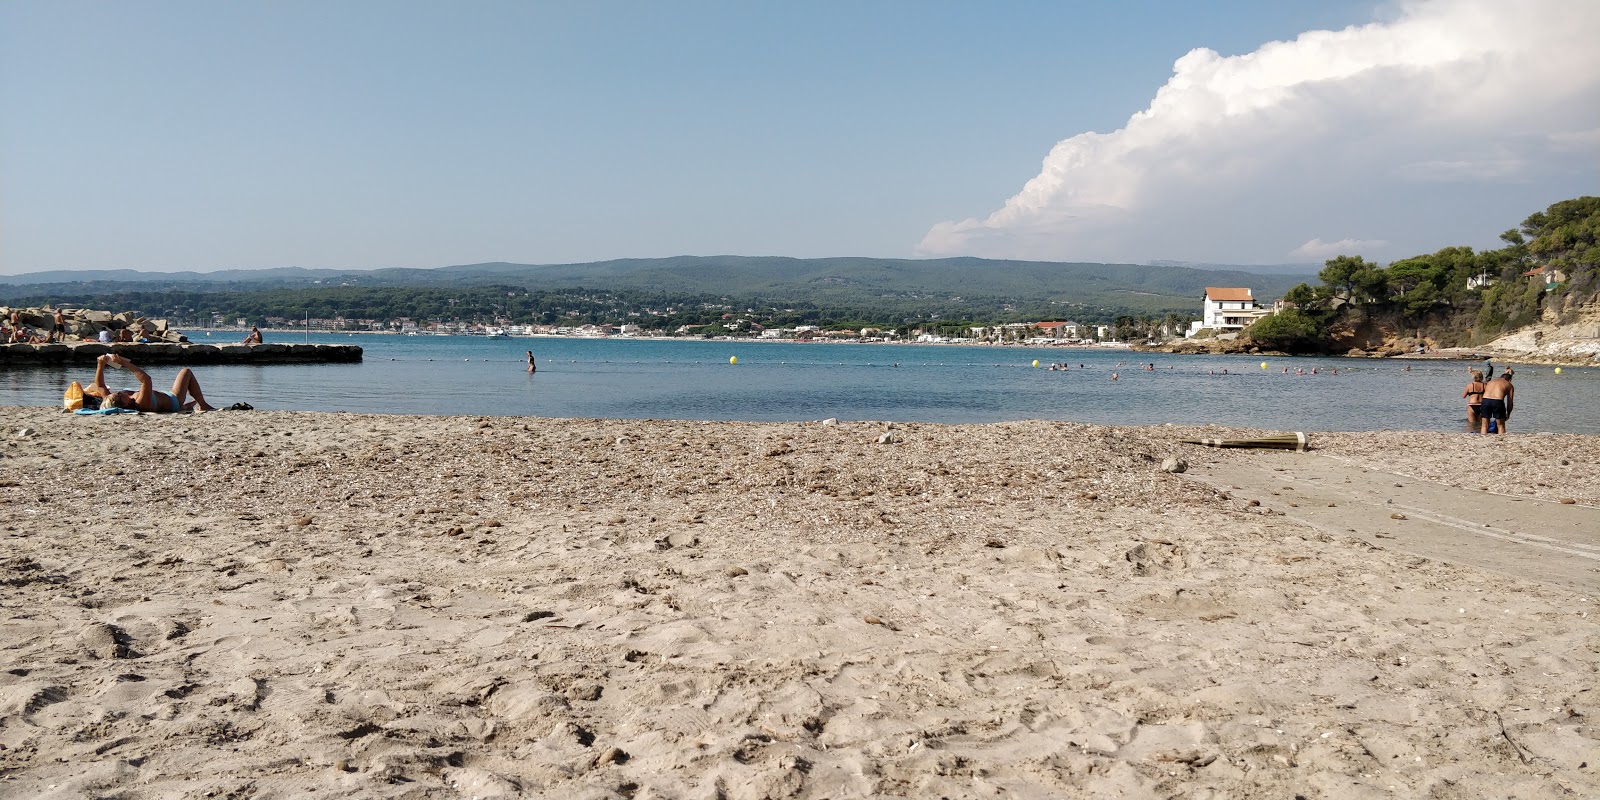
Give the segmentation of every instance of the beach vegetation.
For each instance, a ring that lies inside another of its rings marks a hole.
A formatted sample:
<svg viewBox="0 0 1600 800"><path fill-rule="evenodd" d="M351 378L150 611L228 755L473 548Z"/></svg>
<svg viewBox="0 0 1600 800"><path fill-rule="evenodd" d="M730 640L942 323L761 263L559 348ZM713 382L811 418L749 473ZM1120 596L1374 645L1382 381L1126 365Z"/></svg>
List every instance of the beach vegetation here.
<svg viewBox="0 0 1600 800"><path fill-rule="evenodd" d="M1255 323L1248 328L1250 340L1264 348L1294 353L1320 350L1326 337L1326 328L1309 314L1296 308L1288 308Z"/></svg>

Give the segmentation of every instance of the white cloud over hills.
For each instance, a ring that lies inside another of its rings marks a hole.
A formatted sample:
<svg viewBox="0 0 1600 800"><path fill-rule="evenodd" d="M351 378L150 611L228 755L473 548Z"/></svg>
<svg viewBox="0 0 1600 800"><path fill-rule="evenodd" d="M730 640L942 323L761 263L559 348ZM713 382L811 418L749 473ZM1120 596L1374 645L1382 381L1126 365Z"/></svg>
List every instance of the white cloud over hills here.
<svg viewBox="0 0 1600 800"><path fill-rule="evenodd" d="M1459 244L1495 246L1498 233L1557 199L1600 192L1600 15L1600 3L1589 0L1424 0L1397 5L1391 19L1334 31L1313 31L1230 58L1199 48L1176 60L1173 76L1121 130L1080 133L1054 145L1037 176L988 217L938 223L917 246L920 255L1134 262L1162 259L1242 263L1317 261L1346 252L1384 261Z"/></svg>

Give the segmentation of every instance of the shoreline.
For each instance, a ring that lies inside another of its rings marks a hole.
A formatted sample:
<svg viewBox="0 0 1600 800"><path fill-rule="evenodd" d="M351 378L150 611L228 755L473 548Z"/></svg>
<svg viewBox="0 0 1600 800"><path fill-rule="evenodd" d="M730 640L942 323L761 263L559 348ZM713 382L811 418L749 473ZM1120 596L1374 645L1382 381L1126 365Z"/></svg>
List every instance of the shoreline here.
<svg viewBox="0 0 1600 800"><path fill-rule="evenodd" d="M670 336L579 336L555 334L541 334L494 337L452 334L445 337L474 339L503 338L516 341L544 339L630 341L700 341L724 343L741 343L752 342L803 345L827 344L877 346L905 346L910 345L958 347L1108 350L1186 355L1267 356L1277 358L1330 358L1356 361L1397 360L1480 361L1486 357L1516 365L1600 367L1600 359L1577 356L1552 356L1491 347L1471 348L1441 348L1422 355L1413 353L1381 354L1354 356L1347 354L1291 354L1275 351L1224 353L1209 350L1179 351L1180 343L1146 346L1123 342L1085 344L1043 343L927 342L879 342L773 339L746 337L719 337L711 339ZM399 333L368 331L320 332L316 336L407 336ZM189 329L184 331L245 332L249 329ZM269 329L263 333L274 335L280 329ZM419 337L431 337L437 334L419 334ZM295 335L287 332L280 339Z"/></svg>
<svg viewBox="0 0 1600 800"><path fill-rule="evenodd" d="M1448 487L1487 459L1518 463L1518 513L1535 525L1542 508L1600 505L1600 436L1481 438L1422 433L1315 433L1311 454L1203 449L1176 439L1261 433L1212 427L1108 427L1067 423L761 423L407 416L276 411L76 418L53 409L2 407L6 560L0 563L9 671L0 672L0 758L8 791L25 796L129 795L390 796L396 791L487 797L598 795L769 797L1142 794L1288 797L1310 785L1330 795L1427 794L1470 784L1477 793L1547 798L1596 793L1596 691L1578 676L1600 672L1599 579L1580 590L1415 555L1406 548L1419 512L1392 512L1396 483ZM1276 468L1320 462L1354 467L1345 505L1382 525L1371 539L1296 522L1312 484ZM1163 468L1169 457L1225 476L1217 488ZM1469 535L1455 551L1525 546ZM1261 488L1229 476L1268 475Z"/></svg>

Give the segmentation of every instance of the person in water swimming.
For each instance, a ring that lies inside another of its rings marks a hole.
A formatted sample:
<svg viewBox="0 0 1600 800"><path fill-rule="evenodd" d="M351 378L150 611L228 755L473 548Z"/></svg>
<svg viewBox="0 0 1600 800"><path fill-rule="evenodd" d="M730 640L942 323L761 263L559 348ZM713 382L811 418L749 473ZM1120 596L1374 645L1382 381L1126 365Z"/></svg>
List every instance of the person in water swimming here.
<svg viewBox="0 0 1600 800"><path fill-rule="evenodd" d="M157 413L170 413L182 411L211 411L215 408L206 402L197 379L189 368L180 369L169 393L154 390L150 376L126 357L114 354L108 354L98 357L95 377L92 385L84 389L85 394L101 397L103 406ZM104 371L107 366L126 370L139 381L139 389L110 390L105 384Z"/></svg>

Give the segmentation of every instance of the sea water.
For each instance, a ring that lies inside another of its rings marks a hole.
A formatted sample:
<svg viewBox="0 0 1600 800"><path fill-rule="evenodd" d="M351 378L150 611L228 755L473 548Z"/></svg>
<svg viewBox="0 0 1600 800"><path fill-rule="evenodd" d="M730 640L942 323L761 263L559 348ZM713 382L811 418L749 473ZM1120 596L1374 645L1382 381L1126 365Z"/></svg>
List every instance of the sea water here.
<svg viewBox="0 0 1600 800"><path fill-rule="evenodd" d="M1389 429L1455 431L1464 429L1465 401L1460 397L1474 362L1241 356L1184 356L1102 348L814 343L731 340L361 335L271 336L269 341L356 344L366 351L360 364L209 366L195 369L208 400L219 407L243 401L257 408L406 414L705 420L798 421L825 419L974 423L1034 419L1122 425L1209 424L1284 430L1347 431ZM1516 370L1517 403L1511 431L1600 433L1600 369L1525 366ZM56 405L70 380L90 381L92 368L13 368L0 371L0 405ZM157 388L168 388L176 367L152 367ZM527 374L525 352L532 349L539 371ZM119 371L110 382L127 382Z"/></svg>

